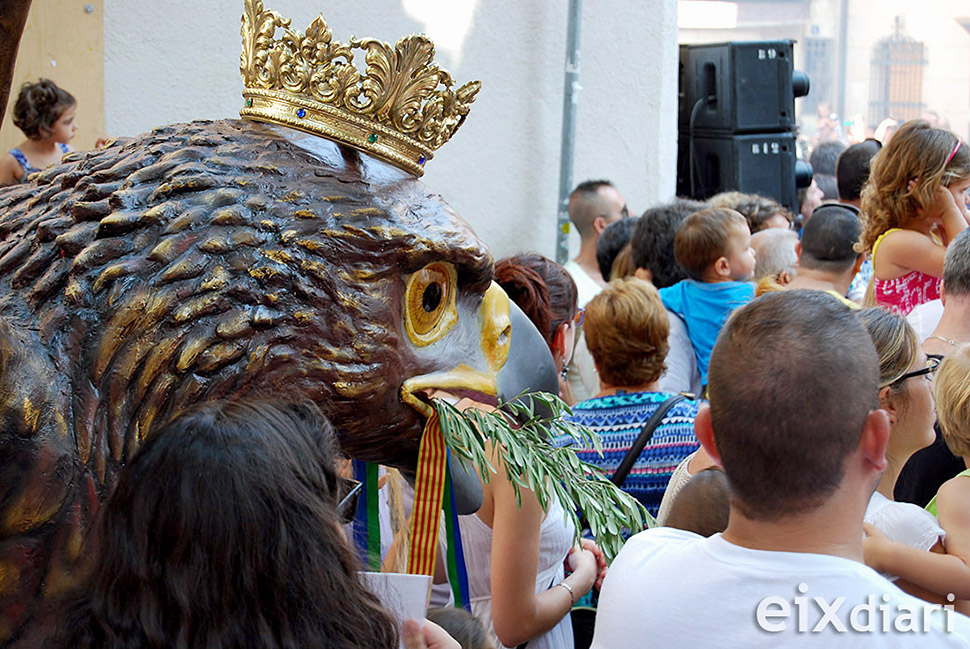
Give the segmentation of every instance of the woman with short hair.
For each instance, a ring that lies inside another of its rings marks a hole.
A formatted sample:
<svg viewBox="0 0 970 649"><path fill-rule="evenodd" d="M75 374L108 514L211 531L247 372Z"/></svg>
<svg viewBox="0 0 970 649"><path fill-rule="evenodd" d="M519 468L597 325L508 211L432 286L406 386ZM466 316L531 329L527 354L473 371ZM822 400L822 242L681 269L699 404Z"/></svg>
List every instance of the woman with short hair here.
<svg viewBox="0 0 970 649"><path fill-rule="evenodd" d="M668 316L657 291L651 284L633 277L614 280L585 307L584 326L587 343L601 381L601 389L597 396L574 405L570 419L598 433L603 441L603 458L591 449L577 449L581 459L601 467L610 475L614 472L647 423L662 404L675 395L660 391L658 382L665 369L664 361L668 350ZM655 517L671 474L680 462L700 446L693 432L693 422L697 412L697 402L691 399L683 399L672 406L659 422L649 440L637 457L620 488L637 498ZM566 444L567 439L557 439L555 443Z"/></svg>

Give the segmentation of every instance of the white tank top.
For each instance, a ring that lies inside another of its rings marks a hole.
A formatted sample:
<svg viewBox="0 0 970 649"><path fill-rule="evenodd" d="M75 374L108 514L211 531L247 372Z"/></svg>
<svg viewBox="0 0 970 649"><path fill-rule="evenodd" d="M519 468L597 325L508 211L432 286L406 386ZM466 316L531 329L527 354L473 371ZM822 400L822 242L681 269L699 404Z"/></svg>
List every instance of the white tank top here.
<svg viewBox="0 0 970 649"><path fill-rule="evenodd" d="M468 578L472 613L483 623L498 646L503 646L496 636L492 623L490 575L492 530L476 515L459 516L459 523ZM558 501L552 500L540 528L539 561L535 589L536 594L547 590L564 579L564 560L573 544L574 528ZM572 649L574 645L570 619L567 614L557 625L544 634L534 637L528 642L527 649Z"/></svg>

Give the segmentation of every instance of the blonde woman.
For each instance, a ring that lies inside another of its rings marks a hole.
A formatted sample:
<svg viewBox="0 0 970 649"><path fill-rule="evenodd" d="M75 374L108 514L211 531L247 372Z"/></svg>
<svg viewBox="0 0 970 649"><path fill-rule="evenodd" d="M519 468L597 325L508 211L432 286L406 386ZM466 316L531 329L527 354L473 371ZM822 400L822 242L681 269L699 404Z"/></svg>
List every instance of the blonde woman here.
<svg viewBox="0 0 970 649"><path fill-rule="evenodd" d="M914 504L893 502L893 490L902 467L915 452L932 444L935 438L934 425L935 417L930 380L939 361L928 357L921 351L916 333L904 318L881 308L871 308L860 311L858 316L869 332L879 358L879 406L888 413L891 427L886 454L888 465L867 508L865 522L877 528L891 540L925 551L942 551L943 531L932 516Z"/></svg>

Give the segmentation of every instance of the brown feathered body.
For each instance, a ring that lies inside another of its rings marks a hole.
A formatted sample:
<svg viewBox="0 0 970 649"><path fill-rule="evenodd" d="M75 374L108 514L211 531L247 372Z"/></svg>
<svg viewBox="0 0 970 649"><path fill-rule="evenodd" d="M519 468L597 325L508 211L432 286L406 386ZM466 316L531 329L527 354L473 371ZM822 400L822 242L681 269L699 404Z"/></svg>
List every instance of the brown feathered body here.
<svg viewBox="0 0 970 649"><path fill-rule="evenodd" d="M169 126L88 154L72 154L25 185L0 191L0 646L29 646L48 633L38 621L51 620L52 603L75 584L86 555L90 525L121 468L155 425L197 401L255 396L314 400L331 417L350 456L406 467L413 466L423 422L415 411L401 402L399 388L404 377L432 372L449 360L410 344L401 323L405 276L432 260L445 260L458 267L459 301L477 305L491 280L491 258L483 245L451 208L416 179L336 144L322 157L292 143L275 127L230 120Z"/></svg>

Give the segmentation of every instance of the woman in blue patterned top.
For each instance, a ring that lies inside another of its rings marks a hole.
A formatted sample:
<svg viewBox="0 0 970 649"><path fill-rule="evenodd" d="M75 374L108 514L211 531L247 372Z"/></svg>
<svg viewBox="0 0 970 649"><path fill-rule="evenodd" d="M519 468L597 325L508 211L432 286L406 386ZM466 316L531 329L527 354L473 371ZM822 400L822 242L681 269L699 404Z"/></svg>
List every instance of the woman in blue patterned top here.
<svg viewBox="0 0 970 649"><path fill-rule="evenodd" d="M594 397L574 405L570 419L591 429L602 436L604 455L601 459L593 449L577 450L581 459L601 467L609 475L613 473L657 408L672 395L659 391L658 382L665 368L664 362L668 349L668 323L667 314L657 291L651 284L636 278L625 278L613 281L586 306L584 320L587 344L601 381L601 391ZM672 472L682 460L699 447L692 427L698 406L694 400L684 400L675 404L663 418L622 484L622 489L635 497L655 516ZM564 439L556 439L557 444L569 443Z"/></svg>

